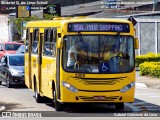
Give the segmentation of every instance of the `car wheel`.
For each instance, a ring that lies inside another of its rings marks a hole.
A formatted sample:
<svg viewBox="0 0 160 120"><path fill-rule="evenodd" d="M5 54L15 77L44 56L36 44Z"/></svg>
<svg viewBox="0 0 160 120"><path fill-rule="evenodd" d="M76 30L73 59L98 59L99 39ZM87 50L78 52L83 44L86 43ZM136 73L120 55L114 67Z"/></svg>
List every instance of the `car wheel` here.
<svg viewBox="0 0 160 120"><path fill-rule="evenodd" d="M54 93L53 97L54 96L53 100L54 99L53 101L55 106L55 110L58 111L62 111L63 109L63 107L61 103L57 101L57 98L56 91L55 89Z"/></svg>
<svg viewBox="0 0 160 120"><path fill-rule="evenodd" d="M2 81L0 81L0 86L2 83Z"/></svg>
<svg viewBox="0 0 160 120"><path fill-rule="evenodd" d="M117 103L116 106L116 110L123 110L124 108L124 103Z"/></svg>
<svg viewBox="0 0 160 120"><path fill-rule="evenodd" d="M39 93L38 94L36 83L34 86L35 98L37 103L38 103L42 102L42 98Z"/></svg>
<svg viewBox="0 0 160 120"><path fill-rule="evenodd" d="M8 88L12 88L12 86L10 82L10 78L11 77L7 76L7 80L6 83L7 81L7 86Z"/></svg>

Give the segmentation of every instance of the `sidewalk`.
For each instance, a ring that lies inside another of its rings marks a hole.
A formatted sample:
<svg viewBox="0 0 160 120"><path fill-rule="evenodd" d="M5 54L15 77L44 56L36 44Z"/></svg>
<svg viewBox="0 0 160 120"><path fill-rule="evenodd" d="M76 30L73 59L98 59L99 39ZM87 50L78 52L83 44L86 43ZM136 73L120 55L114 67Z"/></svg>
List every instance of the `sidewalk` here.
<svg viewBox="0 0 160 120"><path fill-rule="evenodd" d="M136 67L136 82L137 86L146 87L155 88L156 89L160 89L160 78L153 77L149 76L140 76L139 73L140 72L139 67Z"/></svg>
<svg viewBox="0 0 160 120"><path fill-rule="evenodd" d="M158 78L147 76L140 76L136 77L136 84L137 82L140 86L141 83L142 87L144 86L157 89L160 89L160 78Z"/></svg>

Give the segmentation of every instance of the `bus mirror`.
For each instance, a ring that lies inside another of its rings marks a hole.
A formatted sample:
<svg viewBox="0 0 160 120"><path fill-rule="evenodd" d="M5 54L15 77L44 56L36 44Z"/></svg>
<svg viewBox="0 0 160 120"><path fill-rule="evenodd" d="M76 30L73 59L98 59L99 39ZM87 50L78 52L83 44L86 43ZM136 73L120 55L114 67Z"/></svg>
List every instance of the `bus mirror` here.
<svg viewBox="0 0 160 120"><path fill-rule="evenodd" d="M57 48L61 49L62 47L62 39L60 38L58 38L57 44Z"/></svg>
<svg viewBox="0 0 160 120"><path fill-rule="evenodd" d="M134 42L135 46L135 49L139 49L139 42L138 38L135 38Z"/></svg>

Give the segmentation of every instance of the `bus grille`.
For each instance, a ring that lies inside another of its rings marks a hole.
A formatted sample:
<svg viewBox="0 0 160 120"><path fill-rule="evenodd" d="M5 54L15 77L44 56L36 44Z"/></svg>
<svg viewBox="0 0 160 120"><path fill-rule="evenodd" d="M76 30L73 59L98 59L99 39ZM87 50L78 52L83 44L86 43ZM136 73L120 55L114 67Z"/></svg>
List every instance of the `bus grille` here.
<svg viewBox="0 0 160 120"><path fill-rule="evenodd" d="M123 78L127 78L125 77L121 77L117 78L98 78L100 79L94 78L81 78L76 80L79 80L79 82L83 82L83 84L90 85L98 85L96 84L101 85L112 85L116 84L116 83L121 81L125 79Z"/></svg>
<svg viewBox="0 0 160 120"><path fill-rule="evenodd" d="M101 99L97 100L99 99L94 99L93 95L92 97L86 96L80 96L78 97L84 101L114 101L120 97L118 96L108 96L106 97L105 95L105 99Z"/></svg>

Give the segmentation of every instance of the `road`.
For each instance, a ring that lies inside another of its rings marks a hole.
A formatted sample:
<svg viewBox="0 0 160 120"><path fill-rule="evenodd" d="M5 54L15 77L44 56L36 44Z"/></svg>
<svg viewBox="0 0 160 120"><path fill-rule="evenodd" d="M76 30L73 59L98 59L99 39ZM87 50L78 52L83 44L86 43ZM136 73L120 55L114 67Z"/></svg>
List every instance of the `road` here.
<svg viewBox="0 0 160 120"><path fill-rule="evenodd" d="M5 107L6 104L6 107L7 111L55 111L54 106L55 105L51 103L52 101L48 99L42 103L36 103L34 96L34 92L30 90L27 88L22 87L8 88L4 85L0 86L0 97L1 95L0 103L3 103ZM89 107L85 107L85 111L87 110L91 112L101 111L105 111L106 112L110 111L114 112L115 111L115 107L114 106L100 105L90 105ZM64 107L66 108L65 111L77 111L77 110L73 108L69 108L68 106ZM131 109L129 107L125 106L125 111L131 111ZM79 106L81 110L79 112L81 111L81 113L84 109ZM94 110L91 108L90 107L96 108L96 110Z"/></svg>
<svg viewBox="0 0 160 120"><path fill-rule="evenodd" d="M63 112L54 112L55 111L54 106L51 102L53 102L51 100L47 100L47 102L40 103L36 103L34 96L34 92L28 89L29 88L22 87L8 88L4 85L0 86L0 105L2 105L6 106L7 111L52 111L57 115L61 113L65 113L62 115L66 116L75 115L80 116L84 116L84 112L86 116L89 115L93 116L96 115L104 116L109 113L124 112L132 112L130 113L139 112L146 112L144 111L151 112L160 112L160 100L159 102L160 96L160 90L158 89L153 89L140 87L136 87L135 96L135 102L133 103L126 103L125 105L125 109L120 111L117 110L116 111L114 106L100 105L92 105L86 106L86 105L82 107L81 105L76 107L77 108L66 106Z"/></svg>

